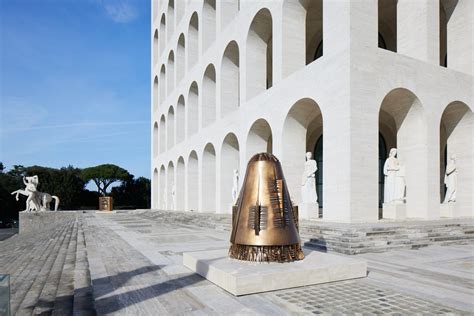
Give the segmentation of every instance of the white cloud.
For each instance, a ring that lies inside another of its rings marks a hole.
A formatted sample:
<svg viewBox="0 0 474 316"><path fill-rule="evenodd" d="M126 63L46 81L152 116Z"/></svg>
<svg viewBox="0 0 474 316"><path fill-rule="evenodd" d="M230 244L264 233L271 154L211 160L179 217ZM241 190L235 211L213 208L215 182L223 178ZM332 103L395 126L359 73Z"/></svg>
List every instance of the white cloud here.
<svg viewBox="0 0 474 316"><path fill-rule="evenodd" d="M102 4L106 12L107 16L117 23L126 23L130 22L134 20L138 17L138 12L136 8L132 5L130 1L126 0L102 0Z"/></svg>

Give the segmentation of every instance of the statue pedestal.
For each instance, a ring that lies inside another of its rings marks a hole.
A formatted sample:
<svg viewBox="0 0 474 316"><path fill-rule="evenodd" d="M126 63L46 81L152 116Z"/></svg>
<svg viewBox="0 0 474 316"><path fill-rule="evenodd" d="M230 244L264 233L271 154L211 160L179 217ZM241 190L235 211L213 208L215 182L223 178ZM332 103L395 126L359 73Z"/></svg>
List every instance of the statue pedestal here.
<svg viewBox="0 0 474 316"><path fill-rule="evenodd" d="M308 220L313 219L318 219L319 217L319 204L317 203L299 203L298 206L299 219L304 219Z"/></svg>
<svg viewBox="0 0 474 316"><path fill-rule="evenodd" d="M406 219L406 204L400 203L384 203L383 206L383 218L387 219L404 220Z"/></svg>
<svg viewBox="0 0 474 316"><path fill-rule="evenodd" d="M447 217L451 218L456 217L455 214L456 210L455 205L456 207L456 203L450 202L452 203L447 202L449 203L444 203L440 205L440 217Z"/></svg>
<svg viewBox="0 0 474 316"><path fill-rule="evenodd" d="M357 278L367 277L367 262L362 259L304 249L306 257L302 260L286 263L261 263L232 259L228 257L228 249L217 249L194 252L183 252L183 265L213 283L236 296L284 289L345 280Z"/></svg>

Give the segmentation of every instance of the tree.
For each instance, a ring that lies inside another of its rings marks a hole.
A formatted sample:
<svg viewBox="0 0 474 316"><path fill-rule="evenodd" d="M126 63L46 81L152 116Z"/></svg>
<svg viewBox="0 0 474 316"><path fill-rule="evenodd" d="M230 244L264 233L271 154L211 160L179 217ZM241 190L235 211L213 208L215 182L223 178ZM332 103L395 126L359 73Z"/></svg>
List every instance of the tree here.
<svg viewBox="0 0 474 316"><path fill-rule="evenodd" d="M10 193L23 187L24 187L20 177L14 175L9 172L4 172L0 172L0 218L5 219L11 219L18 218L18 212L24 208L24 202L22 205L15 200L15 196Z"/></svg>
<svg viewBox="0 0 474 316"><path fill-rule="evenodd" d="M150 180L144 177L140 177L136 179L131 177L126 181L125 181L119 186L112 188L111 193L114 200L114 204L119 208L126 209L143 209L150 208L150 199L151 185Z"/></svg>
<svg viewBox="0 0 474 316"><path fill-rule="evenodd" d="M119 181L125 181L129 179L130 175L127 170L115 165L111 164L103 164L93 167L87 168L82 170L82 177L86 184L87 183L92 180L97 186L99 195L106 196L107 188L113 183Z"/></svg>

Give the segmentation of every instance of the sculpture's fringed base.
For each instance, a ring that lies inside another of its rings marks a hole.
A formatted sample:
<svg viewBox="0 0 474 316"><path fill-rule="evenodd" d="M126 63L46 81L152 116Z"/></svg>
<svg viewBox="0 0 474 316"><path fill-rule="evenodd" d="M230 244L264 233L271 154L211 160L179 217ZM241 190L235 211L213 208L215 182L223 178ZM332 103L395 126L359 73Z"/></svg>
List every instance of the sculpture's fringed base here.
<svg viewBox="0 0 474 316"><path fill-rule="evenodd" d="M229 250L229 257L240 260L260 262L290 262L304 259L304 254L301 248L300 244L289 245L279 246L254 246L248 245L232 244Z"/></svg>

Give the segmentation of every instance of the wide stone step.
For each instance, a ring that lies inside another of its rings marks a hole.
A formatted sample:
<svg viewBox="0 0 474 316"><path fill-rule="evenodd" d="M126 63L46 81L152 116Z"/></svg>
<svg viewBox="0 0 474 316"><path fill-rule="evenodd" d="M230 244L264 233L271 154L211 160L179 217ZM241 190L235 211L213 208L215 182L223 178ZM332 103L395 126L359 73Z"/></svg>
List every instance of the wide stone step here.
<svg viewBox="0 0 474 316"><path fill-rule="evenodd" d="M4 241L0 243L2 247L2 252L0 255L0 259L1 265L6 272L11 274L15 273L19 273L20 269L28 264L35 252L41 253L43 249L46 249L50 244L54 243L56 238L60 236L65 227L61 227L45 234L40 235L36 234L22 235L24 236L15 235L7 241Z"/></svg>
<svg viewBox="0 0 474 316"><path fill-rule="evenodd" d="M73 309L74 287L74 273L76 262L77 241L78 231L78 223L76 219L73 229L72 234L67 250L67 252L61 275L56 294L56 298L54 304L53 315L68 315L72 314Z"/></svg>
<svg viewBox="0 0 474 316"><path fill-rule="evenodd" d="M72 227L67 231L67 236L64 243L62 244L57 256L50 270L50 272L39 297L38 302L35 307L33 313L36 314L50 314L54 307L55 299L63 268L66 259L68 247L70 241L72 236Z"/></svg>
<svg viewBox="0 0 474 316"><path fill-rule="evenodd" d="M66 240L68 233L68 228L63 226L57 238L53 236L52 242L46 247L36 247L28 251L30 257L23 258L24 262L18 273L12 273L12 285L11 289L12 297L11 304L12 314L18 310L20 314L31 313L34 307L40 292L42 291L45 280L48 278L52 264L56 261L58 252L61 246Z"/></svg>
<svg viewBox="0 0 474 316"><path fill-rule="evenodd" d="M76 257L76 264L74 272L74 288L73 311L74 315L91 316L96 314L94 303L93 292L87 254L84 232L82 222L79 225L77 242Z"/></svg>

